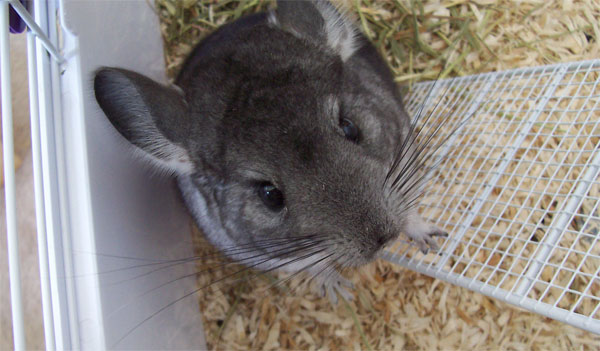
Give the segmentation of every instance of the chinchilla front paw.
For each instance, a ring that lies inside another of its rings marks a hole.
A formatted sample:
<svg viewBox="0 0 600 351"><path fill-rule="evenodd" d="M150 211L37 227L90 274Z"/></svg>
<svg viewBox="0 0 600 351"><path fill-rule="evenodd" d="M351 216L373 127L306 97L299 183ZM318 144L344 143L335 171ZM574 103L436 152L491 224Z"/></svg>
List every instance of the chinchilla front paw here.
<svg viewBox="0 0 600 351"><path fill-rule="evenodd" d="M436 239L438 237L448 237L448 233L435 226L425 222L421 217L413 218L404 225L404 232L418 247L424 254L428 253L430 249L437 252L440 248Z"/></svg>
<svg viewBox="0 0 600 351"><path fill-rule="evenodd" d="M322 277L317 277L314 287L317 293L322 297L327 296L333 305L337 305L338 299L338 293L344 299L348 301L352 301L354 297L351 291L354 287L354 284L349 280L345 278L337 272L333 271L334 272Z"/></svg>

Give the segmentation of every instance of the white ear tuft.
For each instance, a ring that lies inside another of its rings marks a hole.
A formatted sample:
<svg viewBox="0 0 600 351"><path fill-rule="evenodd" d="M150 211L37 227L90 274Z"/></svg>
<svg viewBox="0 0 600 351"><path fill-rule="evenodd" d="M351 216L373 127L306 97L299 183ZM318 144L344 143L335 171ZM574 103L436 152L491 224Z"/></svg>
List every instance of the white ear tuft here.
<svg viewBox="0 0 600 351"><path fill-rule="evenodd" d="M350 57L357 48L357 43L358 29L350 18L344 15L346 11L333 5L332 3L326 0L279 0L277 9L269 13L268 18L268 23L279 27L298 37L308 40L325 44L341 57L344 61Z"/></svg>
<svg viewBox="0 0 600 351"><path fill-rule="evenodd" d="M190 175L193 171L193 166L186 150L174 144L166 143L161 147L154 139L154 144L157 148L161 148L161 151L165 153L164 156L160 157L146 151L136 146L132 146L133 151L135 156L138 157L146 162L155 170L160 174L165 174Z"/></svg>
<svg viewBox="0 0 600 351"><path fill-rule="evenodd" d="M279 26L279 24L276 13L274 10L270 10L267 14L267 20L270 25L275 26Z"/></svg>
<svg viewBox="0 0 600 351"><path fill-rule="evenodd" d="M119 133L137 147L141 154L154 165L164 171L174 172L178 174L190 174L193 170L193 165L184 144L188 134L190 122L184 95L180 88L176 86L165 86L135 72L117 68L102 68L96 72L94 80L94 89L96 98L100 106Z"/></svg>
<svg viewBox="0 0 600 351"><path fill-rule="evenodd" d="M193 171L193 166L188 153L184 148L166 139L154 125L138 125L137 128L145 133L143 136L138 136L138 143L135 148L136 154L146 160L161 172L166 173L174 173L180 175L190 175Z"/></svg>
<svg viewBox="0 0 600 351"><path fill-rule="evenodd" d="M327 42L330 47L341 56L342 60L345 61L353 54L356 49L357 42L356 38L358 33L358 29L350 18L345 13L347 12L343 8L334 6L334 5L328 2L318 1L314 3L322 15L325 23L325 30Z"/></svg>

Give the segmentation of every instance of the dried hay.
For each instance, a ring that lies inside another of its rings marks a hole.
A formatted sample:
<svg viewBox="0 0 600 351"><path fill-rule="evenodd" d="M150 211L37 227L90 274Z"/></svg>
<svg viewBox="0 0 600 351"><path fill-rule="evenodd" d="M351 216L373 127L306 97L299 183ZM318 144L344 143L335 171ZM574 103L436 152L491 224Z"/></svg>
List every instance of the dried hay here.
<svg viewBox="0 0 600 351"><path fill-rule="evenodd" d="M456 76L514 68L588 59L600 57L599 2L595 1L522 1L518 2L485 0L481 1L406 1L342 0L344 6L389 62L398 82L411 82L436 78L443 67L442 77ZM238 18L242 15L263 10L272 6L274 1L244 0L240 1L222 0L157 0L165 46L167 70L171 76L175 74L182 61L200 39L222 24Z"/></svg>
<svg viewBox="0 0 600 351"><path fill-rule="evenodd" d="M600 338L595 335L488 298L482 295L404 269L390 263L378 261L362 269L351 277L356 286L355 300L334 306L308 290L302 290L297 279L272 287L274 280L286 278L284 273L268 274L231 284L230 279L199 292L200 309L203 314L208 343L212 349L232 350L259 349L269 350L278 349L501 349L531 350L564 349L599 349ZM482 72L600 57L599 37L600 3L596 1L446 1L348 1L348 6L363 29L390 63L398 82L411 84L416 81L435 78L443 68L442 76L458 76ZM260 1L198 1L156 0L165 42L167 70L173 75L193 46L206 34L221 24L271 4ZM205 272L198 277L198 286L204 286L241 269L232 265L220 270ZM522 228L512 227L508 220L483 224L482 228L502 233L508 229L516 235L531 235ZM478 260L494 265L508 264L502 257L479 252ZM212 253L212 249L197 235L197 255ZM493 212L497 217L512 220L519 213L512 211ZM526 140L530 144L545 145L546 139L534 139ZM551 207L547 199L541 199L540 206ZM590 271L595 271L598 263L592 263ZM494 246L496 241L479 244ZM569 189L554 189L558 194ZM456 189L457 193L470 189ZM503 179L508 185L512 179Z"/></svg>

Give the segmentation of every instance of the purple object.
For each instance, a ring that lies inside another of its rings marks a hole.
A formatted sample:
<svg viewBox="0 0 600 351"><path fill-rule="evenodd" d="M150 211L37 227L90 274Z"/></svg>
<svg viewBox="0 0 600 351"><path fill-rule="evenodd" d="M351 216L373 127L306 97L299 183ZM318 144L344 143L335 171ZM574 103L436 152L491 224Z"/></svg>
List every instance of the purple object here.
<svg viewBox="0 0 600 351"><path fill-rule="evenodd" d="M24 31L26 27L25 23L18 14L12 7L13 6L9 6L9 26L10 32L14 34L16 33L20 33ZM21 0L20 1L20 3L26 6L25 1Z"/></svg>

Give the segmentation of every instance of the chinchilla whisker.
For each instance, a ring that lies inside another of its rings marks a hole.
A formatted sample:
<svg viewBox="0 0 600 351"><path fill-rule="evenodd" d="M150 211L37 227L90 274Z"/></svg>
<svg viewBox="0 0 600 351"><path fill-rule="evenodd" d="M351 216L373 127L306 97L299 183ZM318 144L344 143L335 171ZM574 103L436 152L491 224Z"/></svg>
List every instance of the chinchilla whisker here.
<svg viewBox="0 0 600 351"><path fill-rule="evenodd" d="M392 184L392 187L396 187L398 182L399 182L403 179L409 179L413 174L419 170L419 167L416 167L416 165L421 164L424 157L432 153L426 153L424 152L431 142L437 136L444 124L440 123L433 132L428 135L427 136L426 140L415 149L408 150L412 151L408 161L405 164ZM438 147L443 145L443 142L438 145ZM410 170L407 177L407 170Z"/></svg>
<svg viewBox="0 0 600 351"><path fill-rule="evenodd" d="M348 255L345 255L344 258L345 258L341 263L340 261L339 265L342 270L349 268L346 264L352 261L352 257Z"/></svg>
<svg viewBox="0 0 600 351"><path fill-rule="evenodd" d="M439 77L440 77L443 70L444 69L442 69L430 87L423 101L413 119L412 124L411 122L411 127L415 127L419 122L423 115L423 112L427 103L431 97L432 94L436 87L439 83L440 82Z"/></svg>
<svg viewBox="0 0 600 351"><path fill-rule="evenodd" d="M243 268L216 280L202 288L205 288L255 267L270 260L270 259L282 257L291 253L297 252L304 249L319 245L319 243L315 243L299 248L295 247L293 250L289 250L279 255L269 257L259 262ZM127 302L109 314L111 315L120 311L124 308L129 305L131 301L135 301L144 296L151 293L156 290L180 280L195 276L219 267L212 267L210 268L181 276L161 284L131 299ZM261 254L254 257L248 258L249 259L255 258L260 256L264 256L267 254ZM223 266L231 262L227 262L218 266ZM312 252L309 256L313 254Z"/></svg>
<svg viewBox="0 0 600 351"><path fill-rule="evenodd" d="M470 117L470 116L460 122L458 126L452 130L434 145L430 145L431 140L439 134L439 129L436 130L434 135L428 140L426 142L423 146L423 151L425 147L429 148L428 152L422 152L421 154L420 163L425 164L428 159L436 155L437 151L443 146L446 145L447 141L459 130Z"/></svg>
<svg viewBox="0 0 600 351"><path fill-rule="evenodd" d="M252 242L247 242L247 244L252 244L264 242L273 242L290 241L301 240L310 239L316 237L316 234L312 234L308 235L300 236L288 238L284 237L285 238L271 238L256 240L250 241ZM231 246L234 247L238 247L236 246Z"/></svg>
<svg viewBox="0 0 600 351"><path fill-rule="evenodd" d="M289 238L273 238L253 241L244 243L236 244L235 246L227 247L220 249L221 252L226 253L233 253L241 248L247 248L255 247L261 244L266 243L265 248L272 247L268 245L274 245L272 246L280 245L280 243L287 243L294 242L311 240L315 238L315 235L307 235L305 236Z"/></svg>
<svg viewBox="0 0 600 351"><path fill-rule="evenodd" d="M417 114L417 117L412 125L408 136L405 140L400 149L386 178L386 183L395 171L397 171L398 166L410 151L411 153L408 162L406 162L396 178L392 187L394 187L399 180L404 178L405 171L412 168L417 160L423 156L425 148L429 146L429 144L439 133L439 132L446 123L440 123L436 125L431 125L425 133L424 128L417 128L417 123L420 123L421 116ZM427 125L430 119L438 108L443 99L444 98L440 98L425 119L422 124ZM409 147L406 147L407 141L410 141L410 145L415 144L423 132L426 136L426 140L418 146L416 150ZM449 89L448 85L441 96L443 97ZM430 91L426 99L421 107L421 109L429 98ZM431 132L432 127L436 129ZM417 113L421 114L422 109ZM433 85L437 84L437 80ZM416 134L413 132L416 130Z"/></svg>
<svg viewBox="0 0 600 351"><path fill-rule="evenodd" d="M222 249L221 252L217 252L200 256L193 256L182 258L166 260L153 260L157 262L134 265L90 274L82 274L72 276L75 278L85 277L94 275L102 275L136 269L138 268L168 265L148 273L151 273L172 267L179 264L193 262L214 257L222 257L224 253L236 254L235 253L253 252L256 245L255 243L272 242L273 246L261 246L261 248L267 248L281 245L276 243L281 241L290 242L306 240L310 240L315 235L308 235L306 236L291 238L283 238L260 240L251 243L241 244L227 248ZM106 254L96 254L94 255L110 257L146 261L154 261L150 259L138 258ZM136 277L130 279L136 279Z"/></svg>
<svg viewBox="0 0 600 351"><path fill-rule="evenodd" d="M99 276L118 272L122 272L139 268L147 267L151 267L170 264L174 262L181 262L185 263L189 261L193 261L195 257L189 257L185 258L175 259L169 261L141 264L130 266L113 269L94 273L73 275L72 278L82 278L92 276Z"/></svg>
<svg viewBox="0 0 600 351"><path fill-rule="evenodd" d="M155 263L168 262L172 260L168 259L154 259L137 257L120 255L102 253L78 250L73 250L74 253L81 254L85 254L97 256L102 257L113 258L127 260L147 262L153 262Z"/></svg>
<svg viewBox="0 0 600 351"><path fill-rule="evenodd" d="M252 242L245 244L238 245L230 248L225 249L221 249L221 254L231 255L234 254L242 254L246 252L251 252L256 250L256 248L268 249L270 248L277 247L290 244L296 245L303 242L314 242L314 239L302 238L296 238L288 240L279 240L272 242L263 241L259 242Z"/></svg>
<svg viewBox="0 0 600 351"><path fill-rule="evenodd" d="M265 243L268 244L273 244L277 245L277 243L285 242L292 242L306 240L314 239L316 235L313 234L309 235L301 236L289 238L272 238L243 242L229 247L225 246L218 249L222 252L230 252L238 250L242 248L249 247L253 247L259 244Z"/></svg>
<svg viewBox="0 0 600 351"><path fill-rule="evenodd" d="M413 188L408 188L407 191L402 194L404 201L404 206L409 207L407 206L411 206L414 202L416 202L420 201L423 194L423 190L421 186L421 184L415 184L411 187ZM427 175L423 175L424 177Z"/></svg>
<svg viewBox="0 0 600 351"><path fill-rule="evenodd" d="M446 144L448 140L466 124L475 113L476 112L472 112L472 113L459 122L457 126L454 128L440 141L436 145L434 149L426 154L430 157L434 155L440 147Z"/></svg>
<svg viewBox="0 0 600 351"><path fill-rule="evenodd" d="M255 267L260 265L273 259L284 258L291 254L297 253L311 249L322 247L324 245L320 245L325 241L319 241L317 242L309 243L302 246L295 245L293 246L288 246L284 248L267 253L262 253L254 256L241 259L235 261L241 263L249 262L252 264L247 266L243 269L230 275L233 275ZM260 257L268 257L257 262L250 261ZM284 251L276 255L271 254L276 253L280 251ZM310 253L305 257L308 257L314 253ZM223 278L211 283L212 284L221 280ZM284 265L280 265L275 268L280 267Z"/></svg>
<svg viewBox="0 0 600 351"><path fill-rule="evenodd" d="M419 106L419 110L418 110L413 122L409 125L409 131L406 137L400 146L395 152L395 156L390 169L387 173L385 179L384 184L388 182L390 178L401 162L404 157L406 152L410 149L410 145L413 145L416 140L414 133L417 123L419 120L422 112L428 100L438 81L436 80L432 85L429 90L423 103Z"/></svg>
<svg viewBox="0 0 600 351"><path fill-rule="evenodd" d="M165 270L175 266L192 262L196 262L202 260L213 257L223 257L224 253L218 252L217 253L177 260L173 260L170 264L140 274L133 277L128 278L106 285L111 286L120 284L141 278L157 272ZM252 253L256 252L256 246L252 246L248 243L247 247L242 247L226 251L225 253L234 254L238 254ZM272 245L259 246L259 248L264 249L283 246L281 244L270 244ZM219 268L230 263L226 262L210 268L212 269ZM243 263L246 260L265 255L266 254L261 254L239 261ZM299 244L287 242L283 244L290 244L294 248ZM146 265L138 265L137 267L148 266Z"/></svg>
<svg viewBox="0 0 600 351"><path fill-rule="evenodd" d="M321 275L324 271L330 267L340 258L344 256L344 253L340 254L334 258L330 258L329 261L330 262L325 262L324 267L320 270L315 273L311 274L311 276L308 280L307 284L309 284L314 280L315 280L317 276Z"/></svg>
<svg viewBox="0 0 600 351"><path fill-rule="evenodd" d="M406 137L398 149L396 150L392 165L387 173L385 178L384 185L388 182L390 178L402 160L403 159L405 150L409 150L411 148L406 146L414 144L413 135L413 130L412 125Z"/></svg>
<svg viewBox="0 0 600 351"><path fill-rule="evenodd" d="M158 310L137 324L129 330L120 338L112 345L112 348L116 348L116 346L128 336L136 330L142 325L163 311L179 302L186 298L195 294L203 288L198 288L180 297L166 305L162 307Z"/></svg>
<svg viewBox="0 0 600 351"><path fill-rule="evenodd" d="M118 268L100 272L95 273L74 275L73 278L79 278L91 276L104 275L112 273L122 272L139 268L167 265L160 268L151 271L146 273L151 273L172 267L178 265L193 262L212 257L220 257L224 255L219 252L216 253L199 256L194 256L169 260L164 260L164 261L130 266ZM137 277L129 278L119 282L112 283L109 285L114 285L119 283L140 277L141 276L135 276ZM249 244L246 250L249 252L253 252L252 248ZM236 248L239 250L240 248Z"/></svg>
<svg viewBox="0 0 600 351"><path fill-rule="evenodd" d="M239 278L229 282L230 285L237 284L241 282L250 280L281 268L292 263L294 263L323 252L327 250L327 246L323 248L319 249L302 256L296 257L288 261L269 268L268 269L259 271L259 272L248 277ZM243 269L228 275L210 283L210 284L204 286L201 288L207 288L215 284L238 274L247 271L257 265L252 266L248 266ZM265 262L261 262L256 265L263 263Z"/></svg>
<svg viewBox="0 0 600 351"><path fill-rule="evenodd" d="M411 211L416 208L417 208L420 203L420 196L415 196L414 198L409 201L407 201L407 203L398 214L400 216L406 213Z"/></svg>
<svg viewBox="0 0 600 351"><path fill-rule="evenodd" d="M322 240L315 242L309 242L305 244L289 243L285 246L281 245L275 246L276 249L269 252L260 253L247 257L236 260L236 263L251 264L248 268L254 267L270 260L271 259L285 257L290 254L304 251L319 246L323 242ZM194 273L189 275L190 276L199 274L223 267L233 263L228 261L229 262L223 262L217 265ZM246 251L255 253L256 249L252 250ZM253 261L258 258L262 259L257 262Z"/></svg>
<svg viewBox="0 0 600 351"><path fill-rule="evenodd" d="M450 138L459 130L464 126L474 113L471 114L459 122L458 126L449 133L440 141L436 144L426 153L420 159L418 164L414 166L410 174L407 175L405 181L401 184L396 189L401 189L405 186L406 182L413 178L416 173L420 171L424 172L423 171L423 167L425 167L429 160L435 156L441 147L445 145ZM432 171L432 170L437 169L439 165L444 160L440 159L431 166L429 168L427 171L424 171L425 175ZM420 184L427 180L427 177L423 176L418 178L416 182L411 185L415 186ZM405 195L410 191L410 188L402 194Z"/></svg>
<svg viewBox="0 0 600 351"><path fill-rule="evenodd" d="M236 272L212 282L210 284L197 288L190 292L165 305L137 324L121 337L113 346L114 348L122 341L128 336L136 330L142 325L163 311L179 302L186 298L195 294L202 290L211 286L218 282L228 278L233 275L237 274L252 267L248 267L244 269ZM306 257L310 257L310 256L326 250L325 248L318 251L312 253L306 256ZM280 267L275 267L264 272L265 273L276 269ZM305 257L303 257L296 259L299 260L305 258Z"/></svg>
<svg viewBox="0 0 600 351"><path fill-rule="evenodd" d="M451 86L447 85L444 91L440 94L438 99L433 107L433 109L431 109L427 115L426 119L422 122L420 120L420 116L412 123L412 127L415 129L419 123L426 126L434 114L438 109L438 108L449 90ZM434 84L435 85L440 82L439 81L438 79ZM429 100L429 96L428 95L427 100ZM421 132L422 128L421 130L418 132Z"/></svg>
<svg viewBox="0 0 600 351"><path fill-rule="evenodd" d="M305 272L312 267L316 266L318 264L334 255L334 253L331 253L326 256L319 259L308 264L304 266L296 272L295 272L289 276L283 279L280 279L268 286L265 290L268 290L275 287L279 285L282 285L286 283L295 277Z"/></svg>
<svg viewBox="0 0 600 351"><path fill-rule="evenodd" d="M266 253L261 253L255 256L245 258L235 261L243 263L247 261L253 263L251 260L255 258L262 257L269 257L269 259L285 257L290 254L292 254L300 252L320 246L324 241L320 241L318 242L309 243L299 246L296 244ZM280 254L276 255L271 254L279 252L284 251ZM265 263L262 261L257 264Z"/></svg>
<svg viewBox="0 0 600 351"><path fill-rule="evenodd" d="M236 260L236 263L249 264L243 268L211 283L209 286L224 279L260 265L273 259L285 257L291 254L301 252L316 247L322 243L322 242L311 243L299 246L296 244L288 246L266 253L262 253ZM231 264L231 262L225 262L213 267L212 267L177 278L158 287L172 283L178 280L204 273ZM258 258L262 258L257 262L251 261ZM280 254L274 255L271 254L280 252L278 253Z"/></svg>
<svg viewBox="0 0 600 351"><path fill-rule="evenodd" d="M417 125L421 122L422 114L427 102L430 98L432 93L440 79L436 79L430 88L413 121L410 126L409 132L396 154L391 168L386 177L385 183L387 182L402 160L406 156L405 153L412 149L409 147L415 143L422 132L422 128L417 130ZM421 124L426 125L431 117L437 109L440 103L443 99L439 98L432 111L428 112L426 119ZM447 86L445 92L441 96L443 97L450 86ZM414 133L416 129L417 131L416 136Z"/></svg>
<svg viewBox="0 0 600 351"><path fill-rule="evenodd" d="M323 240L320 244L325 243L324 245L319 245L314 247L315 250L305 255L299 257L295 257L291 259L292 260L280 264L274 267L272 267L262 272L260 272L256 275L254 276L260 276L264 273L270 272L274 270L276 270L292 263L294 263L304 259L315 255L327 250L329 246L327 244L327 240Z"/></svg>
<svg viewBox="0 0 600 351"><path fill-rule="evenodd" d="M332 260L331 259L331 255L332 257L334 253L331 253L326 256L319 259L308 264L300 269L289 277L284 280L284 282L289 280L302 272L304 272L309 268L313 267L318 264L328 259ZM331 245L329 245L330 249Z"/></svg>
<svg viewBox="0 0 600 351"><path fill-rule="evenodd" d="M409 161L406 165L410 164L411 172L407 174L401 172L396 180L391 186L397 189L402 189L410 179L412 179L417 172L423 171L423 169L431 158L434 157L442 146L446 145L447 141L467 122L474 113L466 117L441 140L432 146L428 145L439 132L444 124L440 123L434 132L415 154L417 154L421 157ZM419 177L417 182L412 185L417 185L425 181L427 177ZM438 163L430 167L429 171L436 169L439 164ZM430 146L429 152L423 152L426 146ZM404 180L399 186L396 182L402 179ZM408 168L405 164L404 168Z"/></svg>
<svg viewBox="0 0 600 351"><path fill-rule="evenodd" d="M328 255L301 268L301 272L302 271L306 272L308 269L313 267L321 263L323 263L326 268L329 264L329 262L334 262L338 259L344 255L345 254L340 254L335 257L331 257L336 253L332 253Z"/></svg>
<svg viewBox="0 0 600 351"><path fill-rule="evenodd" d="M433 114L438 108L443 98L449 90L451 86L448 84L442 94L438 95L440 98L436 102L433 108L427 115L426 120L421 123L422 112L427 102L430 98L433 91L437 85L440 81L439 78L443 70L442 69L435 80L420 108L420 109L416 117L411 124L414 129L420 123L425 126Z"/></svg>
<svg viewBox="0 0 600 351"><path fill-rule="evenodd" d="M384 184L386 184L394 173L398 170L398 167L409 153L411 153L409 160L413 157L416 151L416 150L410 146L415 144L417 140L417 136L414 135L414 129L412 125L410 130L402 145L395 155L392 165L387 174L385 180ZM400 175L404 173L407 168L410 164L410 162L407 162L398 173Z"/></svg>
<svg viewBox="0 0 600 351"><path fill-rule="evenodd" d="M176 263L178 264L182 262L185 263L191 262L202 259L207 258L211 256L222 256L222 254L218 253L201 256L192 256L183 258L171 259L162 259L164 260L154 259L136 258L124 256L105 254L96 254L97 256L110 257L127 259L143 261L154 261L154 262L123 267L106 271L99 272L90 274L85 274L75 275L72 277L76 278L99 275L103 275L111 273L120 272L139 268L156 266L165 265ZM247 244L248 248L250 248L252 244ZM240 249L238 246L236 249Z"/></svg>
<svg viewBox="0 0 600 351"><path fill-rule="evenodd" d="M293 244L293 245L297 245L317 242L321 242L324 240L312 239L300 239L302 240L284 241L286 242L275 243L271 243L266 245L262 244L253 244L253 248L256 249L267 249L284 245Z"/></svg>
<svg viewBox="0 0 600 351"><path fill-rule="evenodd" d="M418 192L417 196L419 196L422 191L421 186L429 179L428 177L437 167L440 164L438 163L429 167L422 164L418 165L420 172L419 171L420 176L415 178L416 172L412 174L408 180L402 183L402 185L395 189L395 192L399 192L402 191L401 195L404 198L408 197L409 195L417 190Z"/></svg>
<svg viewBox="0 0 600 351"><path fill-rule="evenodd" d="M451 137L466 124L475 113L475 110L468 115L460 121L459 121L457 126L451 130L448 134L439 144L443 145ZM440 126L445 126L445 123L440 123ZM444 122L448 122L448 118L447 117L444 121Z"/></svg>
<svg viewBox="0 0 600 351"><path fill-rule="evenodd" d="M421 193L415 193L417 194L413 194L412 198L406 201L406 205L396 214L399 216L401 216L406 213L418 207L420 203L422 195Z"/></svg>
<svg viewBox="0 0 600 351"><path fill-rule="evenodd" d="M398 173L391 185L391 188L396 188L399 182L407 178L408 171L413 172L415 171L415 164L419 159L421 157L420 154L422 152L421 148L413 149L409 148L407 151L407 156L409 151L410 153L408 159L405 163L402 168Z"/></svg>
<svg viewBox="0 0 600 351"><path fill-rule="evenodd" d="M178 265L204 260L209 258L222 257L226 254L242 254L255 252L257 247L254 243L249 243L247 244L241 244L236 247L222 250L224 252L218 252L204 255L172 260L163 262L138 265L96 273L99 274L104 274L124 271L139 268L161 265L166 265L143 273L136 276L109 284L109 286L116 285L143 277L159 271L165 270ZM280 239L272 241L284 241L283 244L288 244L295 243L292 245L297 245L296 241L306 241L308 236L285 240ZM260 249L266 249L281 246L283 243L272 243L269 245L258 246ZM259 242L267 242L267 240L262 240Z"/></svg>
<svg viewBox="0 0 600 351"><path fill-rule="evenodd" d="M325 272L324 270L325 278L326 280L331 278L335 273L339 274L339 273L336 268L336 261L331 261L326 268L327 268ZM337 259L341 258L341 255L340 255Z"/></svg>

